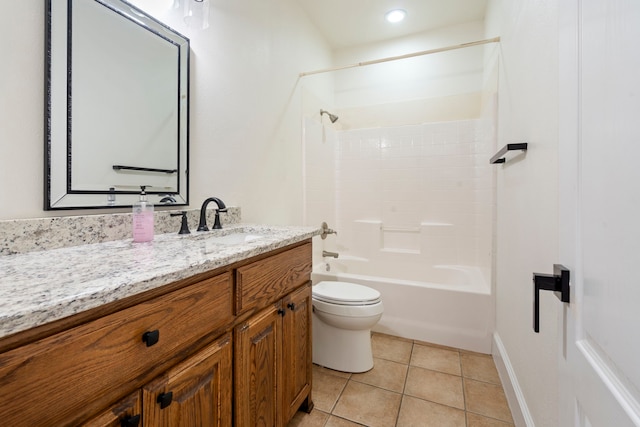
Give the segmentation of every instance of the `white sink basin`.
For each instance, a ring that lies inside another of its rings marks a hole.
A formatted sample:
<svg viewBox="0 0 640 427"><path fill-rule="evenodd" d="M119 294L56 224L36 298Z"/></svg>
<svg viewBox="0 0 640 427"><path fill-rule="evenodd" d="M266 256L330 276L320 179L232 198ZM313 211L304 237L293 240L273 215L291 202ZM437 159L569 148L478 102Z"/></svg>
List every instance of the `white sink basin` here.
<svg viewBox="0 0 640 427"><path fill-rule="evenodd" d="M234 245L243 244L255 241L264 238L264 236L256 234L243 232L241 233L234 233L223 236L217 237L209 237L207 240L212 243L218 244L229 245Z"/></svg>

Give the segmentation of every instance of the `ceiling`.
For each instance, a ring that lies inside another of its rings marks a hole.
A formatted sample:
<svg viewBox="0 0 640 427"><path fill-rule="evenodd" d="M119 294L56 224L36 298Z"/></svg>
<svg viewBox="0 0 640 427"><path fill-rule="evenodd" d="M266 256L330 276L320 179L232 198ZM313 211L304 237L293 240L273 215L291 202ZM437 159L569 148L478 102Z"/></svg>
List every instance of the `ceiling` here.
<svg viewBox="0 0 640 427"><path fill-rule="evenodd" d="M337 49L386 40L462 23L484 19L487 0L296 0L301 6L333 49ZM384 15L388 10L399 8L407 10L407 16L403 22L394 24L387 23L384 19Z"/></svg>

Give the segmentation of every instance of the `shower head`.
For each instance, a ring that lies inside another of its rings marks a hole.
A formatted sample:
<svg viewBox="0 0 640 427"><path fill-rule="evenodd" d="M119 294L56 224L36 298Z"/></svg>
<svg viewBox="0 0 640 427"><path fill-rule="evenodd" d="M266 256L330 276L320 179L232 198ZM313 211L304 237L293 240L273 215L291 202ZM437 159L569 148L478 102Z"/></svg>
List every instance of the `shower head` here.
<svg viewBox="0 0 640 427"><path fill-rule="evenodd" d="M328 115L331 122L334 123L338 120L339 117L335 115L328 112L329 111L323 110L321 108L320 113L322 118L322 114L326 114Z"/></svg>

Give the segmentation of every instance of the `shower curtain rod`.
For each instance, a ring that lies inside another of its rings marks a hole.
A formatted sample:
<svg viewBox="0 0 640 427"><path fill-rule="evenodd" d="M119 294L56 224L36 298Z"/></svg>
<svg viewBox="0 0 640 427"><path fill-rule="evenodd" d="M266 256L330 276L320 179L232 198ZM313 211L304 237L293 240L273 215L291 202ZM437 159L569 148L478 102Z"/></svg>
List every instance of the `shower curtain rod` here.
<svg viewBox="0 0 640 427"><path fill-rule="evenodd" d="M317 74L336 71L387 62L421 56L469 47L491 43L495 43L500 41L500 37L495 37L493 38L487 39L466 43L439 48L390 57L373 60L365 61L354 64L305 72L301 72L298 76L302 77Z"/></svg>

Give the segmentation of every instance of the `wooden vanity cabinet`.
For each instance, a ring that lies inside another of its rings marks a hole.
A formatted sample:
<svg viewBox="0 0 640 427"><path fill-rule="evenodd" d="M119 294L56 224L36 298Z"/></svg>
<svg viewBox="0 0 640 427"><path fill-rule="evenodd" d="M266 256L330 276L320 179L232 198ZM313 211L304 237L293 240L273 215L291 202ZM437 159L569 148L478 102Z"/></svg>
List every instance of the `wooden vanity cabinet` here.
<svg viewBox="0 0 640 427"><path fill-rule="evenodd" d="M258 261L237 270L237 291L241 289L237 307L239 311L261 306L265 303L270 303L267 307L238 325L234 329L235 355L234 379L235 389L235 417L237 426L263 425L268 426L285 426L301 406L308 411L312 410L311 391L312 372L311 351L311 285L310 281L311 261L311 243L267 259L263 262ZM286 270L287 274L273 274L271 266L276 266L281 271Z"/></svg>
<svg viewBox="0 0 640 427"><path fill-rule="evenodd" d="M285 426L301 406L310 413L313 406L311 402L311 343L310 339L311 299L310 282L235 328L235 414L237 426Z"/></svg>
<svg viewBox="0 0 640 427"><path fill-rule="evenodd" d="M231 326L234 318L232 311L232 274L224 273L156 297L116 312L0 354L0 393L3 397L0 413L1 424L14 426L77 425L138 389L170 367L187 358L208 341L213 340Z"/></svg>
<svg viewBox="0 0 640 427"><path fill-rule="evenodd" d="M11 346L0 354L0 395L4 396L0 409L0 424L15 426L60 426L111 427L250 426L254 425L285 426L299 407L311 409L311 242L307 241L224 268L218 275L187 279L167 286L168 292L155 291L146 298L136 296L136 301L118 310L98 308L96 313L82 313L76 322L65 320L65 324L44 337L34 341L27 330L21 343L20 336L11 338Z"/></svg>
<svg viewBox="0 0 640 427"><path fill-rule="evenodd" d="M280 313L282 309L280 303L271 306L235 328L234 340L236 345L234 367L235 401L235 421L237 426L283 426L282 402L281 393L278 392L282 383L282 321Z"/></svg>
<svg viewBox="0 0 640 427"><path fill-rule="evenodd" d="M311 325L312 311L311 288L310 284L303 286L283 299L283 306L285 313L283 319L283 345L282 349L283 361L283 385L284 401L283 412L287 420L291 419L301 406L306 412L310 412L313 408L311 397L312 371L312 351L311 342L312 334Z"/></svg>
<svg viewBox="0 0 640 427"><path fill-rule="evenodd" d="M148 384L88 421L81 424L82 427L139 427L144 426L165 427L191 427L199 425L211 427L229 427L232 422L232 351L231 334L227 333L222 337L171 369Z"/></svg>

